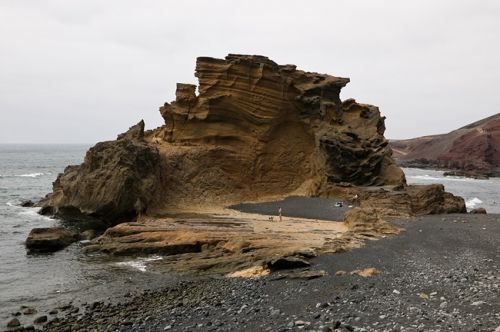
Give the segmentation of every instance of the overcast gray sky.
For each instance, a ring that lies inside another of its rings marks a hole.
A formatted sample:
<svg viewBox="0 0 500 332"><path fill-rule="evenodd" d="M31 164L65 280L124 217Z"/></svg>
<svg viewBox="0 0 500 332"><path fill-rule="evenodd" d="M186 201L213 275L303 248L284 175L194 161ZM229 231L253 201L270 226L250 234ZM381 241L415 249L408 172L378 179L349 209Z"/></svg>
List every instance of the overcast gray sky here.
<svg viewBox="0 0 500 332"><path fill-rule="evenodd" d="M500 1L419 0L267 1L185 1L68 0L46 1L0 0L0 143L90 143L114 137L143 118L149 129L163 124L157 107L174 98L176 82L196 83L194 69L196 56L224 57L228 53L262 54L281 64L294 63L301 69L352 78L342 93L342 99L353 97L362 102L378 105L386 118L386 138L404 138L446 132L468 123L499 112L497 99L500 95Z"/></svg>

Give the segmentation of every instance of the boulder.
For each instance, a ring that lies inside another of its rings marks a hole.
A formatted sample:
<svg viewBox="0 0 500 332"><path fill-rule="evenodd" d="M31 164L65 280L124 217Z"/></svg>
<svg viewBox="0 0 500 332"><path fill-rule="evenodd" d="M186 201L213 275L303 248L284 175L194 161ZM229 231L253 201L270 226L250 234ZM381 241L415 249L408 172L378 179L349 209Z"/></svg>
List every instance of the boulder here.
<svg viewBox="0 0 500 332"><path fill-rule="evenodd" d="M362 236L375 237L385 234L400 234L400 229L388 223L381 218L376 210L372 208L362 208L356 207L346 212L344 216L344 222L351 232L355 233Z"/></svg>
<svg viewBox="0 0 500 332"><path fill-rule="evenodd" d="M445 191L443 185L439 184L433 184L429 185L413 185L407 186L402 190L368 190L361 193L360 203L360 207L374 209L379 215L388 216L406 217L431 214L452 213L466 213L466 209L465 202L463 198L452 194Z"/></svg>
<svg viewBox="0 0 500 332"><path fill-rule="evenodd" d="M470 211L471 214L486 214L487 212L485 208L479 207L480 208L475 208Z"/></svg>
<svg viewBox="0 0 500 332"><path fill-rule="evenodd" d="M79 239L82 240L91 240L95 238L97 236L97 232L96 231L92 229L87 229L89 230L82 231L79 235Z"/></svg>
<svg viewBox="0 0 500 332"><path fill-rule="evenodd" d="M48 317L45 315L43 315L38 317L34 320L34 324L42 324L47 322L48 321Z"/></svg>
<svg viewBox="0 0 500 332"><path fill-rule="evenodd" d="M20 205L22 207L32 207L36 204L33 201L29 200L25 200L21 202Z"/></svg>
<svg viewBox="0 0 500 332"><path fill-rule="evenodd" d="M298 268L309 267L310 263L307 261L299 257L291 256L287 256L289 257L282 257L272 260L268 262L267 267L272 271L288 269L293 269Z"/></svg>
<svg viewBox="0 0 500 332"><path fill-rule="evenodd" d="M78 240L77 234L66 229L61 227L55 228L33 228L29 234L25 244L27 249L31 252L52 252L57 251L64 248L68 246L72 243Z"/></svg>

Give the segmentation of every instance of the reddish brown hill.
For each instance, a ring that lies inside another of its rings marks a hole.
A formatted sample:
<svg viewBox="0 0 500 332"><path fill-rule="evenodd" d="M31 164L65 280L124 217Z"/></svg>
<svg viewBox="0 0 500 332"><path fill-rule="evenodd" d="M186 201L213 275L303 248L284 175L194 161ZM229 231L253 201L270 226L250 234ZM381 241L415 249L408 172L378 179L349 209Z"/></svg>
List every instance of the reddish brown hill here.
<svg viewBox="0 0 500 332"><path fill-rule="evenodd" d="M451 169L496 176L500 173L500 113L468 125L453 131L447 134L428 136L405 140L394 140L390 141L394 158L398 160L400 164L407 166L422 167L435 167Z"/></svg>

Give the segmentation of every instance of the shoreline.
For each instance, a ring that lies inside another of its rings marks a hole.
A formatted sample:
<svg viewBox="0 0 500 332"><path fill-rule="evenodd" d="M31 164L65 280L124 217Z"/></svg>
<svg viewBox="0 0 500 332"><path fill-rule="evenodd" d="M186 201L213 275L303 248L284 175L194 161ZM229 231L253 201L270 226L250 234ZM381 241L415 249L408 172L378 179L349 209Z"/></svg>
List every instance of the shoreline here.
<svg viewBox="0 0 500 332"><path fill-rule="evenodd" d="M391 222L406 229L403 234L365 243L363 247L341 253L331 254L326 253L312 259L310 270L324 270L325 276L312 279L296 279L282 272L254 279L207 277L185 278L166 287L131 295L122 302L111 304L103 302L91 303L66 316L60 315L44 326L49 331L66 331L69 327L74 331L92 330L145 331L196 331L201 330L216 331L275 330L292 331L299 330L332 331L335 326L341 326L343 331L383 331L387 329L397 329L403 331L453 331L464 330L493 331L500 323L499 282L500 228L499 215L473 215L460 214L426 216ZM380 273L366 278L356 275L335 275L339 271L348 271L375 267Z"/></svg>

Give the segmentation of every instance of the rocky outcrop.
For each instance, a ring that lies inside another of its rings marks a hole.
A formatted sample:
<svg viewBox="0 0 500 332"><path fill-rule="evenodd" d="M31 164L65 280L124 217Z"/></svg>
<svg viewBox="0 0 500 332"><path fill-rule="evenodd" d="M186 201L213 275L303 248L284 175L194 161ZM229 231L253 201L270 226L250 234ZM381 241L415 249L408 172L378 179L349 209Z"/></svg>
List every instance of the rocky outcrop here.
<svg viewBox="0 0 500 332"><path fill-rule="evenodd" d="M485 208L479 207L480 208L475 208L470 211L471 214L485 214L487 213Z"/></svg>
<svg viewBox="0 0 500 332"><path fill-rule="evenodd" d="M372 208L361 208L357 207L347 211L344 217L344 222L350 231L358 235L370 237L376 237L381 235L394 234L399 234L401 230L383 220L379 215L377 210Z"/></svg>
<svg viewBox="0 0 500 332"><path fill-rule="evenodd" d="M498 176L500 173L500 114L497 114L453 131L447 134L421 137L407 140L394 140L390 142L396 158L401 165L411 167L428 167L461 170L463 175L473 177Z"/></svg>
<svg viewBox="0 0 500 332"><path fill-rule="evenodd" d="M78 241L78 235L68 230L61 227L54 228L36 228L32 229L28 236L25 244L27 249L31 252L52 252L57 251L64 248L68 246L72 243Z"/></svg>
<svg viewBox="0 0 500 332"><path fill-rule="evenodd" d="M432 184L430 185L411 185L404 188L404 190L386 190L382 188L368 190L360 193L360 207L373 209L379 214L385 216L404 217L433 214L454 213L466 213L466 209L465 202L463 198L452 194L445 191L443 185L439 184Z"/></svg>
<svg viewBox="0 0 500 332"><path fill-rule="evenodd" d="M244 214L233 210L220 210L213 214L194 215L173 217L150 217L142 216L135 222L122 223L110 228L101 236L93 240L85 248L85 252L100 252L115 255L129 255L160 254L166 258L160 263L164 269L182 272L219 273L224 274L256 267L273 270L303 267L307 265L306 259L316 256L319 252L342 250L359 245L359 241L350 236L337 242L347 231L346 226L340 222L285 217L282 222L270 222L267 215Z"/></svg>
<svg viewBox="0 0 500 332"><path fill-rule="evenodd" d="M131 217L148 210L149 205L153 198L159 178L159 168L160 156L157 148L144 140L144 122L141 121L126 132L118 136L118 140L98 143L87 152L83 163L79 166L68 166L53 184L53 192L41 201L42 213L60 215L71 218L85 215L98 218L111 225L122 219Z"/></svg>
<svg viewBox="0 0 500 332"><path fill-rule="evenodd" d="M391 150L384 136L384 120L377 107L358 103L352 99L341 101L340 91L350 79L298 70L294 65L279 65L263 56L229 55L224 59L201 57L197 59L196 70L199 85L177 84L176 100L159 108L166 124L144 134L142 122L114 141L99 143L89 150L82 165L68 167L54 183L53 192L42 203L42 212L63 215L80 214L94 216L112 223L135 215L142 211L150 215L169 213L174 210L189 210L199 206L220 205L292 194L307 195L321 195L329 185L344 184L365 186L400 185L405 183L404 175L391 158Z"/></svg>

